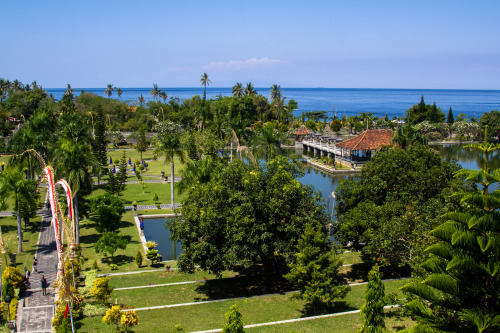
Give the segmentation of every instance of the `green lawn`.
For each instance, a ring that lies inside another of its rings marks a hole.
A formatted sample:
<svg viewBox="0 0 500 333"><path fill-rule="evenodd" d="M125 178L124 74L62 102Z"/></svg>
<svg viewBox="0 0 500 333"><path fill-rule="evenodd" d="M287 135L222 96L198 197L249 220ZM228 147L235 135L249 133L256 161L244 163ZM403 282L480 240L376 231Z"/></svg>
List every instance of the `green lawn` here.
<svg viewBox="0 0 500 333"><path fill-rule="evenodd" d="M281 295L276 295L225 301L216 303L201 304L179 307L152 310L138 311L140 325L135 328L134 332L174 332L174 324L179 324L187 332L191 331L221 328L225 322L224 315L232 304L237 304L242 314L244 323L249 324L259 323L298 318L313 315L304 310L304 301L291 299L289 294ZM147 291L142 290L143 296L137 296L136 300L147 297L156 299L156 294L163 295L166 305L173 298L172 294L176 294L178 300L190 301L197 301L192 296L188 297L193 291L192 285L184 285L185 289L172 287L165 287L151 288ZM346 299L338 302L332 312L343 312L360 308L364 301L363 297L366 285L353 287ZM102 324L100 318L94 317L79 321L79 332L108 332L109 328ZM400 297L403 297L398 288L404 284L405 280L386 283L386 293L397 292ZM320 323L316 331L331 331L330 321ZM197 286L193 288L205 290L199 295L205 299L211 288L201 288ZM359 323L358 315L352 317L354 321L349 327L357 327ZM117 296L119 291L114 291L112 297L112 302ZM276 332L275 327L265 330ZM122 302L123 297L118 297L118 303ZM282 330L276 327L278 331L289 332L289 330ZM136 305L127 302L127 306ZM132 296L128 300L133 302ZM148 305L155 305L153 301ZM227 284L228 289L232 288ZM341 330L337 332L345 332Z"/></svg>
<svg viewBox="0 0 500 333"><path fill-rule="evenodd" d="M153 160L153 150L149 150L143 154L143 158L148 164L147 170L140 171L144 175L150 175L161 176L161 171L164 171L166 176L170 178L171 172L171 163L165 164L164 159L160 156L158 160ZM130 157L133 164L136 160L140 160L140 153L135 150L125 150L120 150L107 151L108 159L108 164L111 157L114 162L122 157L124 151L128 162L128 158ZM174 158L174 167L175 177L181 177L181 170L183 170L184 166L179 160L178 158ZM129 172L134 172L131 170L132 166L128 166ZM144 177L147 179L150 177Z"/></svg>
<svg viewBox="0 0 500 333"><path fill-rule="evenodd" d="M147 183L144 190L140 184L126 184L126 188L121 199L128 205L132 204L133 201L136 201L138 205L149 205L154 204L153 197L156 192L161 204L169 204L171 201L171 183ZM187 191L180 195L177 194L177 191L174 187L174 199L175 203L179 203L187 197ZM105 187L101 185L102 186L95 186L93 191L90 197L94 197L101 194L105 193ZM155 211L154 214L158 214L160 212Z"/></svg>
<svg viewBox="0 0 500 333"><path fill-rule="evenodd" d="M344 252L339 255L343 258L343 264L345 265L362 263L363 261L361 257L361 253L359 252Z"/></svg>
<svg viewBox="0 0 500 333"><path fill-rule="evenodd" d="M189 274L181 273L175 269L168 272L166 270L162 271L150 272L137 274L127 275L110 276L110 283L113 288L119 288L139 286L180 282L193 281L199 281L211 279L216 279L215 275L205 272L198 268L193 274ZM238 273L232 272L223 272L221 277L226 278L235 276ZM151 289L141 289L146 290L153 290ZM224 281L231 281L229 280L221 280ZM175 266L171 264L168 265Z"/></svg>
<svg viewBox="0 0 500 333"><path fill-rule="evenodd" d="M41 222L41 217L39 216L30 220L31 224L25 228L23 223L23 253L17 253L17 220L13 215L8 217L0 217L0 224L2 228L2 237L8 249L12 252L17 254L16 256L17 268L22 272L24 272L24 267L31 269L32 262L35 254ZM2 264L1 268L5 270L5 258L3 254L0 254Z"/></svg>
<svg viewBox="0 0 500 333"><path fill-rule="evenodd" d="M100 254L96 253L93 247L94 243L99 239L100 235L95 229L95 223L87 218L80 222L80 242L82 249L82 255L87 259L82 267L85 270L91 269L94 260L96 260L100 269L98 274L108 273L112 271L109 268L109 264L114 263L118 265L118 270L112 272L136 271L138 268L134 260L138 249L144 255L143 248L139 236L137 228L133 220L133 211L128 211L123 215L121 228L119 230L119 234L127 239L127 246L125 250L117 250L113 258L109 257L104 257ZM144 257L142 269L156 269L164 266L152 267L147 264L147 261Z"/></svg>

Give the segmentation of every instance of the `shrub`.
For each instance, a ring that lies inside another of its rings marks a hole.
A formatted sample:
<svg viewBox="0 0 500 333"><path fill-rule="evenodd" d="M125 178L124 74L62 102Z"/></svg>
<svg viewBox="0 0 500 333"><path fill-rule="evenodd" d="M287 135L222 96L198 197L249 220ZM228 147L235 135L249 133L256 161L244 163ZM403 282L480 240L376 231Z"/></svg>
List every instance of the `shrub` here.
<svg viewBox="0 0 500 333"><path fill-rule="evenodd" d="M222 333L239 333L244 332L244 324L241 320L242 316L236 304L230 307L230 311L225 314L226 319L226 323L222 330Z"/></svg>
<svg viewBox="0 0 500 333"><path fill-rule="evenodd" d="M109 285L109 278L107 277L103 277L101 278L96 278L91 293L95 298L105 304L111 295L112 290L113 290Z"/></svg>
<svg viewBox="0 0 500 333"><path fill-rule="evenodd" d="M153 249L149 249L146 253L146 257L150 260L152 264L156 264L158 262L159 258L158 250Z"/></svg>
<svg viewBox="0 0 500 333"><path fill-rule="evenodd" d="M118 268L119 267L115 264L110 264L109 266L111 270L117 270Z"/></svg>
<svg viewBox="0 0 500 333"><path fill-rule="evenodd" d="M119 333L119 327L121 316L121 310L120 306L113 306L109 309L108 309L105 315L102 320L102 322L111 325L115 325L117 333L118 331Z"/></svg>
<svg viewBox="0 0 500 333"><path fill-rule="evenodd" d="M8 266L4 271L2 275L2 283L9 282L12 286L14 288L19 288L23 280L23 276L16 267Z"/></svg>
<svg viewBox="0 0 500 333"><path fill-rule="evenodd" d="M138 316L137 315L135 311L127 311L122 313L120 323L123 328L125 332L129 332L131 327L139 324Z"/></svg>
<svg viewBox="0 0 500 333"><path fill-rule="evenodd" d="M137 166L141 164L141 162L138 158L135 162L135 163Z"/></svg>
<svg viewBox="0 0 500 333"><path fill-rule="evenodd" d="M9 309L10 314L10 318L16 318L18 303L18 297L14 297L11 301Z"/></svg>
<svg viewBox="0 0 500 333"><path fill-rule="evenodd" d="M161 204L160 203L156 203L157 210L158 209L162 208L161 207Z"/></svg>
<svg viewBox="0 0 500 333"><path fill-rule="evenodd" d="M88 297L92 296L91 291L94 286L95 281L97 277L97 271L95 270L91 270L84 273L85 279L85 286L80 288L79 289L83 297Z"/></svg>
<svg viewBox="0 0 500 333"><path fill-rule="evenodd" d="M142 171L144 170L144 167L141 163L138 167L139 170Z"/></svg>
<svg viewBox="0 0 500 333"><path fill-rule="evenodd" d="M142 254L140 250L138 250L135 257L135 261L138 267L141 267L143 262L143 258Z"/></svg>
<svg viewBox="0 0 500 333"><path fill-rule="evenodd" d="M60 327L63 325L64 317L66 308L66 304L65 302L61 302L57 308L56 311L55 315L52 322L52 326L53 326L56 332L59 332ZM78 314L74 312L73 313L73 318L75 321ZM69 313L68 315L68 320L69 318Z"/></svg>
<svg viewBox="0 0 500 333"><path fill-rule="evenodd" d="M103 316L106 312L107 309L104 307L97 306L89 303L86 303L83 308L83 315L86 317Z"/></svg>
<svg viewBox="0 0 500 333"><path fill-rule="evenodd" d="M72 333L72 331L71 322L69 317L65 318L63 318L61 323L59 327L56 332L57 333Z"/></svg>
<svg viewBox="0 0 500 333"><path fill-rule="evenodd" d="M95 270L99 270L99 267L96 260L95 259L92 265L92 269Z"/></svg>
<svg viewBox="0 0 500 333"><path fill-rule="evenodd" d="M146 243L146 247L151 250L152 249L154 249L157 245L157 243L153 241L147 241Z"/></svg>
<svg viewBox="0 0 500 333"><path fill-rule="evenodd" d="M157 203L159 199L158 194L155 192L153 196L153 202Z"/></svg>

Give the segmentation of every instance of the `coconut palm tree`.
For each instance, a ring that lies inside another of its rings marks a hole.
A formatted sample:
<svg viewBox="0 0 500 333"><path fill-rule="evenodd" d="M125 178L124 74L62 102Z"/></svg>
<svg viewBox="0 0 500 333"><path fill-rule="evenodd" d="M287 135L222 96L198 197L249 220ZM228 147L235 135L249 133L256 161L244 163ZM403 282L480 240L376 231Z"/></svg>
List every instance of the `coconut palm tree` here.
<svg viewBox="0 0 500 333"><path fill-rule="evenodd" d="M174 158L177 157L181 163L184 163L184 153L181 148L181 143L179 134L168 132L164 132L166 133L159 134L156 140L156 147L154 151L154 160L161 156L165 157L165 165L171 162L171 199L172 209L174 209Z"/></svg>
<svg viewBox="0 0 500 333"><path fill-rule="evenodd" d="M249 82L244 89L245 95L247 96L256 95L257 93L257 92L254 87L252 83L250 82Z"/></svg>
<svg viewBox="0 0 500 333"><path fill-rule="evenodd" d="M285 107L286 97L278 97L273 101L273 105L277 108L277 112L276 116L278 121L281 121L281 110Z"/></svg>
<svg viewBox="0 0 500 333"><path fill-rule="evenodd" d="M121 97L122 93L123 92L121 88L116 88L116 91L119 99Z"/></svg>
<svg viewBox="0 0 500 333"><path fill-rule="evenodd" d="M14 210L17 217L18 245L18 253L22 253L22 246L23 240L20 207L21 209L21 201L25 205L36 205L35 198L35 194L37 182L33 180L27 180L25 177L26 170L19 166L9 166L4 172L0 173L0 192L4 200L7 197L12 196L14 204Z"/></svg>
<svg viewBox="0 0 500 333"><path fill-rule="evenodd" d="M200 82L204 87L203 104L205 104L206 98L206 86L213 82L209 80L207 73L204 73L201 77Z"/></svg>
<svg viewBox="0 0 500 333"><path fill-rule="evenodd" d="M112 84L108 84L107 87L104 92L105 96L107 94L109 99L111 97L114 89L115 89Z"/></svg>
<svg viewBox="0 0 500 333"><path fill-rule="evenodd" d="M89 156L92 156L90 146L83 140L74 140L67 137L63 137L56 142L56 147L54 151L54 156L53 163L55 167L55 171L58 178L64 178L68 183L72 191L73 199L75 226L75 242L79 245L79 199L82 193L90 193L92 186L92 179L89 170L93 163Z"/></svg>
<svg viewBox="0 0 500 333"><path fill-rule="evenodd" d="M423 144L427 144L427 139L421 133L408 123L407 122L406 126L399 127L395 133L392 141L403 149L405 149L411 145L416 143Z"/></svg>
<svg viewBox="0 0 500 333"><path fill-rule="evenodd" d="M150 92L150 94L155 100L156 101L158 97L159 97L162 90L160 87L159 89L157 84L153 84L153 88Z"/></svg>
<svg viewBox="0 0 500 333"><path fill-rule="evenodd" d="M242 83L237 82L232 88L232 92L233 96L238 97L242 97L244 94L244 89Z"/></svg>
<svg viewBox="0 0 500 333"><path fill-rule="evenodd" d="M252 141L252 149L257 153L263 154L266 160L272 159L276 154L282 152L281 144L287 137L287 133L280 133L277 129L275 124L268 122L261 127L255 130L255 135Z"/></svg>
<svg viewBox="0 0 500 333"><path fill-rule="evenodd" d="M142 106L143 106L143 105L145 102L145 100L142 94L141 94L138 99L139 105Z"/></svg>
<svg viewBox="0 0 500 333"><path fill-rule="evenodd" d="M167 98L169 97L167 93L164 91L163 91L159 93L159 98L160 96L163 100L165 104Z"/></svg>
<svg viewBox="0 0 500 333"><path fill-rule="evenodd" d="M274 84L273 86L272 84L270 91L270 95L269 97L272 103L273 102L277 100L282 98L282 90L280 90L280 85Z"/></svg>

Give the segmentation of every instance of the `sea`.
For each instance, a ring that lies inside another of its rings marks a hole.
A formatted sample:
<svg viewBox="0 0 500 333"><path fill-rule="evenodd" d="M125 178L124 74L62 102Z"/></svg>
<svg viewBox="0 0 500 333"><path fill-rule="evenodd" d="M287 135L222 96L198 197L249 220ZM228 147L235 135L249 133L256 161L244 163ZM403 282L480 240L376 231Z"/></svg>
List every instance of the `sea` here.
<svg viewBox="0 0 500 333"><path fill-rule="evenodd" d="M329 117L338 116L338 117L355 115L361 112L372 113L376 116L383 117L387 114L390 119L394 117L404 117L406 111L413 105L419 103L422 95L427 104L435 103L446 115L451 106L455 118L462 112L469 118L480 118L483 113L493 110L500 110L500 90L464 90L442 89L371 89L337 88L292 88L282 87L282 94L287 100L294 99L298 104L298 109L294 111L294 115L299 116L304 112L311 111L327 111ZM152 99L150 94L151 88L121 88L123 92L119 99L132 104L136 103L141 94L147 101ZM177 98L181 100L188 99L196 95L203 96L203 87L198 88L163 88L169 97L167 101L172 98ZM207 99L215 99L219 96L232 96L231 88L219 88L207 87ZM83 91L103 96L105 88L75 88L74 94L78 95ZM46 90L53 95L56 100L61 99L67 88L52 88ZM259 94L268 97L270 93L270 88L255 88ZM115 90L111 98L118 98Z"/></svg>

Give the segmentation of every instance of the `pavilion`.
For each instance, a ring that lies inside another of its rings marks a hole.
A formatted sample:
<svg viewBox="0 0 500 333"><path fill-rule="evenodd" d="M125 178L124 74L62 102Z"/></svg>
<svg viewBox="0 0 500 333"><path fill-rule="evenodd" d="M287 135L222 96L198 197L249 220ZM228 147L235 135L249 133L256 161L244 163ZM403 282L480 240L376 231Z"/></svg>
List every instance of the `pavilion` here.
<svg viewBox="0 0 500 333"><path fill-rule="evenodd" d="M372 130L367 130L355 137L336 144L337 151L341 154L335 157L351 162L365 162L370 160L372 155L383 146L390 145L393 137L393 131L389 129L374 129Z"/></svg>

